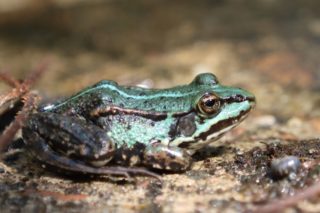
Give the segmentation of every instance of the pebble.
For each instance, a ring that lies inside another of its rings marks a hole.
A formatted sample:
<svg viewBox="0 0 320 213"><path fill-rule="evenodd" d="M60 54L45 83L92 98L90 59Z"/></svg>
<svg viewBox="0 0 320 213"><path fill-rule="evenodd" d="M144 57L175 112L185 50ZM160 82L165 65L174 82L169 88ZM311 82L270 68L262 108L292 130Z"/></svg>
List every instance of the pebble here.
<svg viewBox="0 0 320 213"><path fill-rule="evenodd" d="M277 122L276 118L272 115L263 115L265 116L260 116L255 119L254 122L255 125L261 127L270 127L276 124Z"/></svg>
<svg viewBox="0 0 320 213"><path fill-rule="evenodd" d="M271 165L270 172L273 179L279 179L284 178L292 174L298 173L297 172L300 167L301 167L301 163L298 157L294 156L288 156L281 158L272 160Z"/></svg>

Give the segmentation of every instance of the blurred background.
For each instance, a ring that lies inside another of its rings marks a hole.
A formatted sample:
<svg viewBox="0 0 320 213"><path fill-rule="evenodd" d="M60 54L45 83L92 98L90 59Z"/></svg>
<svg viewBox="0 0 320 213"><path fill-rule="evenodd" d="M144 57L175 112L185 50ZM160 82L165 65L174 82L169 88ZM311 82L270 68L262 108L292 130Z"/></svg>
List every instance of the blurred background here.
<svg viewBox="0 0 320 213"><path fill-rule="evenodd" d="M223 84L243 87L257 95L258 105L255 115L273 115L272 119L281 122L286 122L293 118L310 121L315 129L320 131L319 117L320 99L320 63L319 59L320 35L320 2L315 0L300 1L296 0L207 0L199 1L139 0L133 1L113 0L0 0L0 68L8 71L17 77L22 78L45 59L51 59L48 70L35 87L43 97L52 98L67 96L102 79L110 79L126 85L147 84L148 86L161 88L190 82L196 74L203 72L214 72Z"/></svg>

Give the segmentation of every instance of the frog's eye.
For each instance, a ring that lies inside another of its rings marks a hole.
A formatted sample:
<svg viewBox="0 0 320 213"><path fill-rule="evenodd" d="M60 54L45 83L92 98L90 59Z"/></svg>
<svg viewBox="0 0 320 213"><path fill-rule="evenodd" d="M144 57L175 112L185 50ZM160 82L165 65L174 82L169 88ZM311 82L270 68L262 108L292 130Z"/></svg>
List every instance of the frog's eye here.
<svg viewBox="0 0 320 213"><path fill-rule="evenodd" d="M201 113L205 115L212 115L218 112L221 106L221 102L219 97L216 94L212 93L207 93L201 97L197 105L197 107L200 112Z"/></svg>

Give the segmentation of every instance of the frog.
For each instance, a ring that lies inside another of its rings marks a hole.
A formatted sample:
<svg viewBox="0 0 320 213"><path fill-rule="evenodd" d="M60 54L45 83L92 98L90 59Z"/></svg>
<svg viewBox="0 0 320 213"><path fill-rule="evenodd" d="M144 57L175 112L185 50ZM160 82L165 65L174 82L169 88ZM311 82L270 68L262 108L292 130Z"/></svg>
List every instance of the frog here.
<svg viewBox="0 0 320 213"><path fill-rule="evenodd" d="M158 176L155 171L176 172L183 172L191 168L194 153L220 138L246 118L255 105L255 96L244 89L221 85L214 74L210 73L197 74L191 83L162 89L148 88L133 86L122 86L114 81L104 80L86 88L66 99L41 107L35 112L30 115L22 130L23 138L27 146L38 159L48 165L71 172L101 175L123 175L128 176L132 174Z"/></svg>

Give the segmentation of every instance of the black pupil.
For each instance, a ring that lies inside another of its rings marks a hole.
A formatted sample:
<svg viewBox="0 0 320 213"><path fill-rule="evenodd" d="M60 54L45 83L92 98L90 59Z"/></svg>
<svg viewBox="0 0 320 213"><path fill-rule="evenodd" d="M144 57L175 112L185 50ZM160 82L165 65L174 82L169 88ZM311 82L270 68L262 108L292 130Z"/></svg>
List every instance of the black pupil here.
<svg viewBox="0 0 320 213"><path fill-rule="evenodd" d="M215 104L215 100L214 99L210 99L205 101L205 105L208 107L213 107Z"/></svg>

